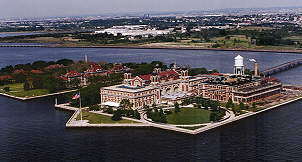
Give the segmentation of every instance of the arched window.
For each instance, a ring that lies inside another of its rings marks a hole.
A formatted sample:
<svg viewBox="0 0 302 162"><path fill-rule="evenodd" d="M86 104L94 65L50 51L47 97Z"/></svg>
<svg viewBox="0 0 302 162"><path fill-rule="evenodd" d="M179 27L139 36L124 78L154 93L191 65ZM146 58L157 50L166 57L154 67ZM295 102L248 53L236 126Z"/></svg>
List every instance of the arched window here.
<svg viewBox="0 0 302 162"><path fill-rule="evenodd" d="M178 91L178 87L175 87L174 90L174 92Z"/></svg>
<svg viewBox="0 0 302 162"><path fill-rule="evenodd" d="M136 80L134 82L134 86L141 86L140 81Z"/></svg>

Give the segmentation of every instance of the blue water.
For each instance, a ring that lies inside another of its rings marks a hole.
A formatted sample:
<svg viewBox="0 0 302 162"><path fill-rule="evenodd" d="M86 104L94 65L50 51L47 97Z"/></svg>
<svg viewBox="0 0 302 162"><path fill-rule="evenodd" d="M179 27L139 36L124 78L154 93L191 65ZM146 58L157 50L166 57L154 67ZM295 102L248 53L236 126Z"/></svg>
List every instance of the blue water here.
<svg viewBox="0 0 302 162"><path fill-rule="evenodd" d="M54 97L46 98L23 102L0 96L0 151L0 161L301 161L302 157L302 118L302 101L295 102L258 115L251 117L196 135L191 135L153 128L109 128L87 129L66 129L65 124L73 112L54 109ZM39 60L57 60L63 58L78 60L84 60L84 54L88 54L89 60L96 61L101 60L109 62L127 62L132 61L136 62L156 60L164 61L168 64L176 61L182 64L189 64L193 67L200 67L215 68L223 72L233 72L233 59L237 54L256 59L261 68L266 68L302 57L298 54L287 54L271 53L237 52L222 51L180 50L114 49L105 48L101 49L89 48L0 48L1 66L13 64L32 62ZM276 74L283 82L301 83L301 66ZM60 103L65 102L64 96L57 96Z"/></svg>
<svg viewBox="0 0 302 162"><path fill-rule="evenodd" d="M0 65L1 67L13 64L33 62L38 60L55 61L64 58L75 60L84 60L84 55L87 54L89 60L96 62L101 61L116 63L131 62L135 62L139 63L144 62L150 62L156 60L165 62L168 65L176 61L180 65L189 65L192 67L205 67L211 69L215 68L222 72L233 72L234 58L239 54L246 58L245 63L246 68L254 69L253 62L246 61L249 58L255 58L258 62L259 70L263 70L295 59L302 58L302 54L284 53L256 52L219 51L201 50L180 50L158 49L133 49L111 48L43 48L45 47L37 48L31 48L27 47L23 48L2 47L0 53L1 60Z"/></svg>

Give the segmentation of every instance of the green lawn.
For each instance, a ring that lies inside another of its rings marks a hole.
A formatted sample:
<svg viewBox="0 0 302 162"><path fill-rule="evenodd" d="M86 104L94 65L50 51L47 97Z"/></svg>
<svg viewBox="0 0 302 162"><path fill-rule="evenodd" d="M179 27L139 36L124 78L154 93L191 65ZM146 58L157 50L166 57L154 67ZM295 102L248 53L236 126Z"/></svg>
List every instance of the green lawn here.
<svg viewBox="0 0 302 162"><path fill-rule="evenodd" d="M137 122L129 120L123 119L118 121L114 121L110 119L112 118L109 116L93 113L85 111L82 111L83 115L83 120L89 120L89 123L92 124L99 124L103 123L106 124L110 124L121 123L119 124L126 123L139 123L141 122ZM79 120L81 120L81 115L78 115L76 119Z"/></svg>
<svg viewBox="0 0 302 162"><path fill-rule="evenodd" d="M210 121L210 115L211 111L207 110L200 109L194 108L181 108L179 113L177 114L174 113L174 109L170 109L173 113L174 114L167 115L167 123L170 124L175 124L179 125L186 124L196 124L209 123Z"/></svg>
<svg viewBox="0 0 302 162"><path fill-rule="evenodd" d="M46 89L35 89L27 91L24 91L23 84L25 83L18 83L14 84L10 84L2 86L0 86L0 93L4 93L15 96L19 97L34 96L39 96L49 94L49 91ZM2 89L5 87L10 87L10 91L8 92L6 92Z"/></svg>

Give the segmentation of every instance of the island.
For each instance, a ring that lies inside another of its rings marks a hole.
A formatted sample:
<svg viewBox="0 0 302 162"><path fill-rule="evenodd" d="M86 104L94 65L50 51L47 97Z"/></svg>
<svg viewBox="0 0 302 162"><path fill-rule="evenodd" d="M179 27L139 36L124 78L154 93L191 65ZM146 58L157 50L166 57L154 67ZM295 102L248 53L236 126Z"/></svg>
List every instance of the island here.
<svg viewBox="0 0 302 162"><path fill-rule="evenodd" d="M70 103L60 104L54 105L59 108L74 110L74 114L66 124L67 127L154 127L192 134L196 134L247 117L251 116L300 99L302 98L302 87L294 86L282 85L281 81L275 78L260 76L257 68L258 64L255 61L255 71L244 70L243 57L239 55L235 58L234 73L227 73L223 74L211 71L212 72L204 74L188 75L193 72L185 66L180 67L175 63L163 71L162 68L163 64L156 63L151 74L132 76L132 72L129 67L124 70L124 78L122 83L109 86L100 87L100 103L96 105L81 108L81 99L70 100ZM249 71L253 75L246 75ZM195 69L192 71L197 71L201 69Z"/></svg>

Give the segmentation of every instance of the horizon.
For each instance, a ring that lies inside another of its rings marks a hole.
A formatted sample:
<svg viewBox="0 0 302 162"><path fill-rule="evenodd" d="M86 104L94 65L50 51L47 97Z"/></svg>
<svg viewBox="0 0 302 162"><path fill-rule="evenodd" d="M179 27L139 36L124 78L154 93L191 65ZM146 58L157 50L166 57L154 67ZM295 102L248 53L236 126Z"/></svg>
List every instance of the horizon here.
<svg viewBox="0 0 302 162"><path fill-rule="evenodd" d="M30 0L14 2L5 0L0 3L3 8L0 12L0 19L15 19L38 18L63 17L88 16L116 15L125 14L147 14L170 13L175 13L180 12L184 13L189 12L204 12L224 10L239 10L237 9L246 10L250 9L289 8L297 8L297 6L302 6L302 1L298 0L286 0L288 1L280 0L255 0L257 1L245 0L241 1L237 0L232 0L225 2L222 0L206 0L202 1L190 0L185 1L181 0L163 0L165 1L155 0L150 3L146 0L143 0L138 2L131 0L120 2L116 0L109 1L99 0L91 0L87 1L79 0L64 0L64 3L47 0L42 2L37 0Z"/></svg>

